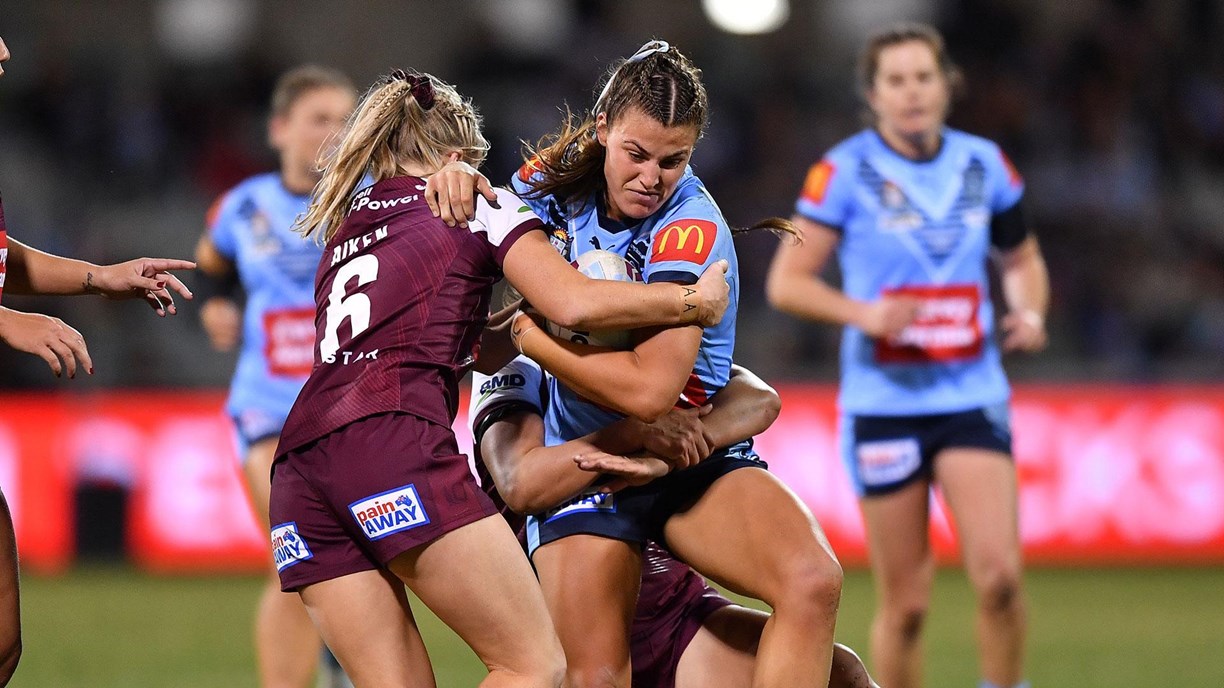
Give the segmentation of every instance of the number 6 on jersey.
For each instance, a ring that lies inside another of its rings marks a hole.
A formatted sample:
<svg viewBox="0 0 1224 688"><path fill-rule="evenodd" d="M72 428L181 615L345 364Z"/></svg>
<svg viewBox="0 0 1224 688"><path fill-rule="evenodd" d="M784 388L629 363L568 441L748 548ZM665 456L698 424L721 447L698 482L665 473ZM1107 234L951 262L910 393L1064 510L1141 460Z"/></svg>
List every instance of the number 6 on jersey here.
<svg viewBox="0 0 1224 688"><path fill-rule="evenodd" d="M350 320L351 334L350 339L355 338L369 327L371 310L371 303L368 295L360 293L347 295L347 284L353 277L357 277L357 289L378 278L379 263L377 257L371 254L366 254L355 258L338 270L333 281L326 311L326 321L325 334L320 344L320 355L323 362L334 363L340 346L338 332L340 326L346 318Z"/></svg>

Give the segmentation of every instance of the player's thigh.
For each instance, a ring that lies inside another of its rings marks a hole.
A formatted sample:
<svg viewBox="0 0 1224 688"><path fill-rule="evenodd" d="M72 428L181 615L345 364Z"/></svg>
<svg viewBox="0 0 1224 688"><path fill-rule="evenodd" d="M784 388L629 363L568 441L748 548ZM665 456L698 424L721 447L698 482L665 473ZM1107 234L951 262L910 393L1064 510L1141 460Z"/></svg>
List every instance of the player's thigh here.
<svg viewBox="0 0 1224 688"><path fill-rule="evenodd" d="M876 587L882 599L925 598L933 584L934 560L929 541L929 482L925 479L917 479L892 492L860 498L860 506L865 522L869 554Z"/></svg>
<svg viewBox="0 0 1224 688"><path fill-rule="evenodd" d="M502 667L517 671L534 671L560 658L560 648L539 587L519 543L501 515L486 517L448 532L426 545L405 552L389 562L389 567L438 617L458 634L489 667Z"/></svg>
<svg viewBox="0 0 1224 688"><path fill-rule="evenodd" d="M675 688L705 688L709 686L718 686L726 688L750 688L755 668L757 647L770 614L732 604L710 613L684 650L677 665Z"/></svg>
<svg viewBox="0 0 1224 688"><path fill-rule="evenodd" d="M532 559L537 570L547 606L572 669L600 666L627 667L630 656L629 637L642 576L642 561L640 549L636 544L598 535L578 534L555 540L536 549Z"/></svg>
<svg viewBox="0 0 1224 688"><path fill-rule="evenodd" d="M1010 456L998 451L976 448L948 448L939 453L935 462L935 477L955 521L968 574L975 579L988 572L1002 568L1011 571L1018 570L1021 556L1018 527L1017 486L1016 468Z"/></svg>
<svg viewBox="0 0 1224 688"><path fill-rule="evenodd" d="M671 516L664 527L665 542L677 556L703 574L736 592L768 601L776 600L795 579L795 575L841 576L840 568L825 535L811 512L794 493L765 469L749 467L728 472L715 480L692 506Z"/></svg>
<svg viewBox="0 0 1224 688"><path fill-rule="evenodd" d="M268 513L271 485L271 467L275 458L275 452L278 442L277 436L263 439L251 444L247 451L243 466L244 478L252 501L252 505L260 522L267 526Z"/></svg>
<svg viewBox="0 0 1224 688"><path fill-rule="evenodd" d="M435 684L427 653L411 612L402 583L389 573L379 570L370 570L334 578L305 586L300 592L303 602L325 641L356 686L404 686L432 688Z"/></svg>

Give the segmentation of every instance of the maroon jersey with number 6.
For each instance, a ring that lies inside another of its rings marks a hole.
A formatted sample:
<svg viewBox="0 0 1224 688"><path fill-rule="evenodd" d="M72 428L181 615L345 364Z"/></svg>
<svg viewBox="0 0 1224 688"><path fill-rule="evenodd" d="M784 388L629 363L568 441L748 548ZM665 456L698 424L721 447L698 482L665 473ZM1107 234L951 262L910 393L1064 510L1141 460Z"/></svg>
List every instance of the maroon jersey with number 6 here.
<svg viewBox="0 0 1224 688"><path fill-rule="evenodd" d="M278 457L361 418L384 412L404 412L449 428L458 409L458 382L474 359L474 351L486 321L491 286L501 277L501 264L508 250L523 234L543 226L539 219L511 192L499 189L496 207L479 197L476 216L467 229L450 227L432 215L422 196L425 180L415 177L399 177L381 181L355 195L347 218L326 247L316 275L316 336L313 368L286 421L277 452Z"/></svg>

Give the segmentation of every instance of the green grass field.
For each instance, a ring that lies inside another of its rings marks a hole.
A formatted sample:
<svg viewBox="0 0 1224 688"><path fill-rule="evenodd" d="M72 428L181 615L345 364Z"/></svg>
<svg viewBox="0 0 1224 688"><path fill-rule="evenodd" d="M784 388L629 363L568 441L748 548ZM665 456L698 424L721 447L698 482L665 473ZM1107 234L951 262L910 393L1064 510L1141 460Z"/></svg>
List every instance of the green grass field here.
<svg viewBox="0 0 1224 688"><path fill-rule="evenodd" d="M254 686L249 632L250 618L260 581L249 577L178 578L146 576L128 569L93 567L55 578L26 577L23 581L24 654L13 687L105 688ZM1224 568L1034 571L1026 577L1031 610L1030 675L1036 688L1063 686L1074 688L1188 687L1221 688L1224 684ZM972 596L962 575L953 569L939 573L928 635L928 687L975 687L976 676L972 637ZM442 688L476 686L483 673L472 652L418 604L418 615ZM869 576L861 570L847 572L838 637L866 654L866 636L872 602Z"/></svg>

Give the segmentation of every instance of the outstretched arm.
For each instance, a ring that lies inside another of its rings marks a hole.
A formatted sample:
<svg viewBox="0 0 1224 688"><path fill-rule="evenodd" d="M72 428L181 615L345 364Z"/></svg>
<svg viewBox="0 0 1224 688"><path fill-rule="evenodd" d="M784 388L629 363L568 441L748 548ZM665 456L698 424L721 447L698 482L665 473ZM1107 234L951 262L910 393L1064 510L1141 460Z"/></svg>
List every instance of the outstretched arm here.
<svg viewBox="0 0 1224 688"><path fill-rule="evenodd" d="M188 299L192 299L192 293L169 271L195 268L195 264L189 261L173 259L143 258L112 265L101 266L75 259L60 257L37 250L10 237L5 290L19 294L54 294L65 295L98 294L114 299L143 298L162 316L177 313L170 290Z"/></svg>

